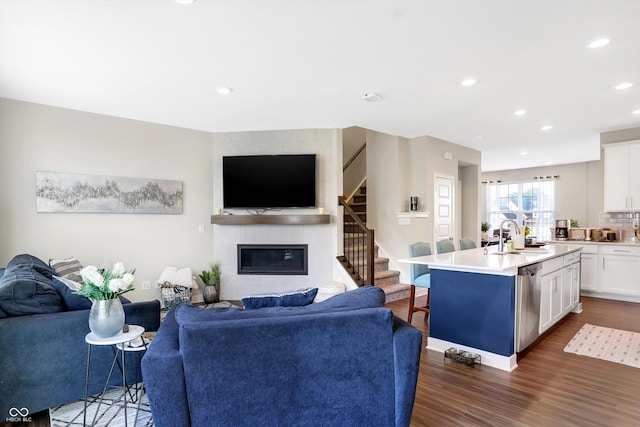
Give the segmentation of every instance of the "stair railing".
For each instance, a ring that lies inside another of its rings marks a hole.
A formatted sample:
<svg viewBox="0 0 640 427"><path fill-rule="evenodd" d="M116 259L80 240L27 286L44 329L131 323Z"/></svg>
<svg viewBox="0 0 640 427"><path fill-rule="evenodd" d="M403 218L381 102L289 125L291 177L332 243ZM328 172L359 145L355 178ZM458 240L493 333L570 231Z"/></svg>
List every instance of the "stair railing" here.
<svg viewBox="0 0 640 427"><path fill-rule="evenodd" d="M343 167L343 172L347 170L348 168L364 150L366 147L366 143L365 141L353 155L345 164Z"/></svg>
<svg viewBox="0 0 640 427"><path fill-rule="evenodd" d="M355 211L348 204L344 196L338 196L338 202L344 209L345 224L349 218L357 230L353 232L344 232L343 256L338 256L339 261L359 286L368 285L374 285L374 230L368 228Z"/></svg>

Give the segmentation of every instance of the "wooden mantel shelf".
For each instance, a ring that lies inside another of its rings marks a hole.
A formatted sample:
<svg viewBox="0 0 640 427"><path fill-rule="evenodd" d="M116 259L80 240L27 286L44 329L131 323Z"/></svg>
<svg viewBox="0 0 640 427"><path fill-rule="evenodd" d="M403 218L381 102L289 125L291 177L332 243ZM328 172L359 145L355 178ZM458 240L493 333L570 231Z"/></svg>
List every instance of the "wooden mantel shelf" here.
<svg viewBox="0 0 640 427"><path fill-rule="evenodd" d="M211 224L224 225L253 225L257 224L268 225L274 224L285 225L301 225L330 224L330 215L326 214L302 214L300 215L211 215Z"/></svg>

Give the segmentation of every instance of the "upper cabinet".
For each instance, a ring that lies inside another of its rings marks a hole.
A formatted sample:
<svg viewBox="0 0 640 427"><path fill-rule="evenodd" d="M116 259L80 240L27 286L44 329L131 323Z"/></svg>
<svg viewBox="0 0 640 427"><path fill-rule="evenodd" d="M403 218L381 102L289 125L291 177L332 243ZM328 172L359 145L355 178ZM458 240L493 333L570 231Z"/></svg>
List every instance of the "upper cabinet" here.
<svg viewBox="0 0 640 427"><path fill-rule="evenodd" d="M640 164L640 141L632 141L628 142L604 145L604 207L605 211L613 211L640 210L640 169L636 166Z"/></svg>

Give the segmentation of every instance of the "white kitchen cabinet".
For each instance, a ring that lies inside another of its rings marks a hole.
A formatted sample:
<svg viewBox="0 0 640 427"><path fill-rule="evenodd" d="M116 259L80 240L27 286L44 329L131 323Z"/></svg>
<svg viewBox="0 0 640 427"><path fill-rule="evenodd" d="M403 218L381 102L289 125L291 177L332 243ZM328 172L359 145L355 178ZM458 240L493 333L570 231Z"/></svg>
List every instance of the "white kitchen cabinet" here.
<svg viewBox="0 0 640 427"><path fill-rule="evenodd" d="M570 243L569 246L582 248L580 260L581 260L578 281L578 286L580 290L591 292L595 292L599 291L598 283L598 255L599 245L595 244L578 244Z"/></svg>
<svg viewBox="0 0 640 427"><path fill-rule="evenodd" d="M562 312L562 269L560 269L541 277L540 321L539 332L542 333L552 326L555 322L561 318Z"/></svg>
<svg viewBox="0 0 640 427"><path fill-rule="evenodd" d="M572 304L568 311L575 310L581 310L579 307L580 302L581 286L581 262L577 262L571 265L572 271L572 293L571 291Z"/></svg>
<svg viewBox="0 0 640 427"><path fill-rule="evenodd" d="M565 314L569 312L573 305L573 298L572 294L573 290L573 274L574 274L572 266L568 266L562 269L562 273L561 292L562 290L561 307L561 314Z"/></svg>
<svg viewBox="0 0 640 427"><path fill-rule="evenodd" d="M540 281L540 315L539 332L541 333L545 331L561 319L568 313L578 307L580 295L580 266L581 256L580 252L575 252L543 263Z"/></svg>
<svg viewBox="0 0 640 427"><path fill-rule="evenodd" d="M606 246L601 248L602 254L601 258L600 287L601 291L611 293L629 295L640 296L640 283L638 280L638 274L640 271L640 247L616 247Z"/></svg>
<svg viewBox="0 0 640 427"><path fill-rule="evenodd" d="M596 249L596 253L587 253L583 252L581 260L580 283L581 290L596 292L600 291L598 284L598 255Z"/></svg>
<svg viewBox="0 0 640 427"><path fill-rule="evenodd" d="M604 145L604 205L605 211L615 211L636 210L640 210L640 171L637 167L640 161L640 141L632 141L623 143L610 144Z"/></svg>

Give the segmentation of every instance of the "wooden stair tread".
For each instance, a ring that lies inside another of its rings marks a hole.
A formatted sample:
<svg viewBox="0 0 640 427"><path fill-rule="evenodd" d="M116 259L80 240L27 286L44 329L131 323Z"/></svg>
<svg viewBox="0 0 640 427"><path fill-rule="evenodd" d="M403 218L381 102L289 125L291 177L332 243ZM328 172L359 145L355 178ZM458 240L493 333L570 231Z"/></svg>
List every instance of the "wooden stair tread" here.
<svg viewBox="0 0 640 427"><path fill-rule="evenodd" d="M410 298L410 285L406 284L398 283L386 285L379 287L385 292L385 302L387 303Z"/></svg>

